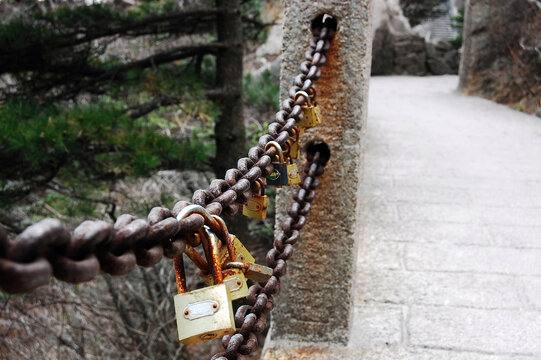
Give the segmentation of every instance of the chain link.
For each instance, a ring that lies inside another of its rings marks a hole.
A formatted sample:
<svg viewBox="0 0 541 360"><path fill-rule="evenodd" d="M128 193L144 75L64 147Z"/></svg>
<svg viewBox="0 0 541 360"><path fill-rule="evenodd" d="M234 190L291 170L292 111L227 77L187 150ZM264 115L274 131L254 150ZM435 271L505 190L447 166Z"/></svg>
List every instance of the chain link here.
<svg viewBox="0 0 541 360"><path fill-rule="evenodd" d="M184 252L186 244L185 235L195 232L203 226L204 218L196 213L182 220L175 219L181 210L192 203L205 207L210 214L234 216L253 193L258 192L257 178L268 176L273 171L272 158L278 153L275 147L265 148L269 141L276 141L283 147L290 138L295 136L295 125L303 118L302 106L306 100L302 95L295 100L295 95L299 90L315 95L315 83L321 76L321 68L326 62L326 55L335 31L324 25L313 30L313 38L300 66L300 71L275 117L268 127L268 133L260 138L257 145L249 149L248 156L238 160L237 167L227 171L224 178L213 180L208 188L195 191L191 202L180 201L175 204L172 210L156 206L149 213L146 221L127 214L120 215L113 225L103 221L84 221L71 234L61 222L55 219L45 219L29 227L13 240L9 240L7 233L0 225L0 288L7 293L24 293L48 283L51 276L70 283L79 283L91 280L102 270L112 275L123 275L132 271L136 266L152 267L164 257L173 259ZM257 348L257 335L266 329L266 315L274 306L274 296L280 289L280 279L286 272L286 263L292 252L292 246L299 238L299 230L304 226L319 183L317 177L322 174L327 160L320 153L308 154L300 189L294 194L294 200L282 225L282 233L275 238L274 247L267 254L267 265L274 269L273 276L265 284L253 285L247 298L248 305L241 306L235 314L236 333L223 338L225 352L215 355L213 359L234 359L250 353ZM200 244L190 243L194 247Z"/></svg>
<svg viewBox="0 0 541 360"><path fill-rule="evenodd" d="M306 217L310 211L311 203L315 198L315 190L321 185L317 178L323 174L327 160L319 151L314 154L308 154L307 163L304 167L304 174L300 187L293 196L293 201L288 210L288 214L281 224L281 233L275 237L273 248L267 254L266 259L267 265L273 269L273 275L266 283L253 285L249 289L249 294L246 299L249 304L240 306L235 315L235 322L236 330L235 334L223 336L222 343L226 351L213 355L212 360L238 359L239 355L248 355L254 351L258 345L257 335L261 334L266 328L266 316L274 307L274 295L280 291L280 278L286 274L287 268L287 261L292 254L294 245L300 237L300 231L306 223Z"/></svg>
<svg viewBox="0 0 541 360"><path fill-rule="evenodd" d="M88 282L97 275L100 269L112 275L123 275L132 271L136 265L150 267L158 263L165 256L172 259L182 253L185 247L184 234L196 231L203 226L203 218L196 214L177 222L176 216L190 202L178 201L172 210L156 206L151 210L146 221L128 214L120 215L114 225L101 221L84 221L71 234L61 222L55 219L45 219L29 227L13 241L9 240L6 231L0 227L0 288L7 293L18 293L27 292L46 284L51 276L72 283ZM302 117L302 106L305 100L302 96L295 100L295 92L300 91L315 92L314 84L321 76L321 68L326 62L325 52L329 49L334 32L326 27L314 30L314 37L300 67L301 73L295 77L294 84L289 91L289 96L281 105L281 109L269 127L269 132L260 138L257 145L249 150L248 157L239 159L237 167L226 171L225 178L212 181L208 189L195 191L191 202L205 207L210 214L234 216L257 188L256 179L270 175L273 169L271 159L277 154L274 147L264 150L268 141L276 141L283 147L287 140L294 135L294 126Z"/></svg>

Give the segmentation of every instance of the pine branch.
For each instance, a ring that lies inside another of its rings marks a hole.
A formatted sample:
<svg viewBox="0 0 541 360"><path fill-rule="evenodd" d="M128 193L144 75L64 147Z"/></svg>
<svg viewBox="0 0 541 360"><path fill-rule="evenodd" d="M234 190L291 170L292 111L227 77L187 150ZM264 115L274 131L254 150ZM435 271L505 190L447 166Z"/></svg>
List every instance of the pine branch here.
<svg viewBox="0 0 541 360"><path fill-rule="evenodd" d="M161 107L179 104L181 101L181 97L173 97L162 94L155 99L151 101L146 103L133 106L127 109L126 114L127 115L134 119L141 117Z"/></svg>
<svg viewBox="0 0 541 360"><path fill-rule="evenodd" d="M257 28L262 29L263 29L270 26L276 25L278 23L275 21L267 22L263 22L251 17L246 16L242 16L241 19L243 23L247 23L252 25Z"/></svg>
<svg viewBox="0 0 541 360"><path fill-rule="evenodd" d="M155 67L175 61L197 56L212 55L217 55L219 51L225 48L225 45L221 43L212 43L177 47L154 54L142 59L133 61L110 69L90 68L91 67L82 68L77 65L70 67L66 66L59 68L52 68L53 71L48 73L59 74L56 78L47 78L44 83L40 84L38 79L33 80L35 84L31 89L31 94L41 94L42 97L52 100L72 99L82 91L87 91L94 94L103 94L105 90L104 85L116 81L124 81L126 72L134 69L138 69L142 70L148 68ZM45 93L53 88L57 90L51 95L47 96Z"/></svg>

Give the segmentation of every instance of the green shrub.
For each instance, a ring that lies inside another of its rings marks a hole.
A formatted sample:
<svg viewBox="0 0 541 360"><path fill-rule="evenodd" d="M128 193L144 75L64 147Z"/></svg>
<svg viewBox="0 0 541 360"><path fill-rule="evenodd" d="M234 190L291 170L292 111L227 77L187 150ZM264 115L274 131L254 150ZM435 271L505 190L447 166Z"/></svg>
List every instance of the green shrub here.
<svg viewBox="0 0 541 360"><path fill-rule="evenodd" d="M263 111L277 111L279 108L279 97L280 87L278 82L269 70L264 71L259 79L254 79L252 75L249 74L244 77L244 92L246 101L254 105Z"/></svg>

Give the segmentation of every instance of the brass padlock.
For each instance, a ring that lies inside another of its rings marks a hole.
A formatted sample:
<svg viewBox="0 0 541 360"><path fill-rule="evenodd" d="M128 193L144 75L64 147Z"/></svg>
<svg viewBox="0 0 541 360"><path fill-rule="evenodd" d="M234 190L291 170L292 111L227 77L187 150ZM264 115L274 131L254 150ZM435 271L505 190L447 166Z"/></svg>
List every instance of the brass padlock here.
<svg viewBox="0 0 541 360"><path fill-rule="evenodd" d="M274 166L274 170L272 172L267 178L267 185L278 187L284 187L289 185L288 170L288 166L285 160L281 146L276 141L271 141L266 144L265 151L269 149L270 147L274 147L278 152L277 156L277 160L273 161L272 164Z"/></svg>
<svg viewBox="0 0 541 360"><path fill-rule="evenodd" d="M300 155L301 148L301 144L300 137L302 136L303 130L297 127L293 127L292 132L293 130L293 140L288 140L288 147L287 156L288 156L292 159L298 159Z"/></svg>
<svg viewBox="0 0 541 360"><path fill-rule="evenodd" d="M290 158L290 162L287 166L288 181L288 185L294 185L300 183L301 181L297 166L296 162L295 164Z"/></svg>
<svg viewBox="0 0 541 360"><path fill-rule="evenodd" d="M231 300L236 300L248 296L249 292L247 284L246 277L242 269L234 268L227 268L222 270L223 275L224 277L223 282L226 286L230 294ZM211 274L201 276L207 285L215 285Z"/></svg>
<svg viewBox="0 0 541 360"><path fill-rule="evenodd" d="M265 193L265 185L261 179L257 179L258 184L260 193L258 194L253 194L248 201L248 203L243 205L243 215L251 218L260 219L265 219L267 214L268 197Z"/></svg>
<svg viewBox="0 0 541 360"><path fill-rule="evenodd" d="M226 286L230 294L232 300L234 300L248 296L249 292L244 273L241 269L234 268L230 269L222 269L223 278L223 282ZM228 234L228 238L226 242L227 246L221 246L217 259L221 268L223 262L230 260L228 248L234 248L234 243L235 236ZM201 276L207 285L215 285L213 274L209 274L209 268L206 273L202 271ZM243 259L244 255L240 256L236 248L235 250L236 260ZM216 238L209 238L208 241L213 242L217 248L220 242L216 242Z"/></svg>
<svg viewBox="0 0 541 360"><path fill-rule="evenodd" d="M273 274L273 270L271 268L261 265L249 262L244 263L240 262L231 262L226 264L226 268L231 268L242 269L246 278L259 282L263 283L268 281Z"/></svg>
<svg viewBox="0 0 541 360"><path fill-rule="evenodd" d="M250 262L254 263L255 259L246 248L238 238L234 235L230 234L231 239L232 237L233 244L236 254L236 261L241 262ZM228 253L227 248L222 248L225 249L221 253L221 261L222 267L227 262L231 262L231 260Z"/></svg>
<svg viewBox="0 0 541 360"><path fill-rule="evenodd" d="M316 126L322 123L322 119L320 113L320 108L316 102L312 103L309 95L304 91L298 91L295 95L295 100L300 96L305 97L305 103L302 107L303 113L303 117L298 123L297 121L297 126L304 128L311 128Z"/></svg>
<svg viewBox="0 0 541 360"><path fill-rule="evenodd" d="M234 333L236 331L230 293L227 287L223 282L223 274L218 259L219 254L216 237L205 225L206 236L201 239L205 252L208 264L212 265L212 277L215 285L188 292L186 286L183 258L182 254L175 258L175 269L178 289L178 293L174 298L179 340L184 344L188 344L206 341Z"/></svg>

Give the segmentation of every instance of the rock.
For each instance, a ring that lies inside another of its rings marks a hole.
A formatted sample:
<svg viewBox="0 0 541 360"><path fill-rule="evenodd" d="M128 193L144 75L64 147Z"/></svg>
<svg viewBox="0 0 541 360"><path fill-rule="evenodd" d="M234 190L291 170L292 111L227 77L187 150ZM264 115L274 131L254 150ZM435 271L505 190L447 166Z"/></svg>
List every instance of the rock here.
<svg viewBox="0 0 541 360"><path fill-rule="evenodd" d="M454 74L458 74L458 66L459 54L448 41L442 40L435 43L430 41L426 42L427 67L430 73L435 75Z"/></svg>
<svg viewBox="0 0 541 360"><path fill-rule="evenodd" d="M392 74L394 69L393 61L394 57L394 40L387 27L381 27L376 30L374 35L372 47L372 66L371 75L381 75Z"/></svg>
<svg viewBox="0 0 541 360"><path fill-rule="evenodd" d="M541 21L539 17L540 11L534 2L518 0L470 0L467 5L464 28L464 43L460 68L460 88L467 93L482 96L495 101L511 105L521 104L525 112L533 113L540 107L541 89L541 80L539 76L541 72L541 59L538 52L538 47L541 42Z"/></svg>
<svg viewBox="0 0 541 360"><path fill-rule="evenodd" d="M413 35L405 35L397 38L394 47L395 53L394 64L395 62L394 73L400 74L419 75L425 75L427 71L425 66L426 58L425 44L423 38Z"/></svg>
<svg viewBox="0 0 541 360"><path fill-rule="evenodd" d="M374 2L372 16L373 14L373 25L374 33L378 29L387 27L392 34L407 34L411 32L411 28L408 19L404 16L398 0L379 0Z"/></svg>
<svg viewBox="0 0 541 360"><path fill-rule="evenodd" d="M426 29L420 25L412 29L407 18L404 16L398 0L382 0L374 2L373 15L372 75L406 74L413 75L424 75L429 73L438 75L443 74L457 74L459 53L446 41L440 41L436 40L431 43L425 43Z"/></svg>
<svg viewBox="0 0 541 360"><path fill-rule="evenodd" d="M540 118L541 118L541 108L539 108L535 111L534 115Z"/></svg>
<svg viewBox="0 0 541 360"><path fill-rule="evenodd" d="M211 172L201 172L193 170L186 170L182 171L176 170L163 170L156 173L149 178L131 179L119 182L115 191L124 195L129 199L131 203L139 205L146 204L158 206L158 204L167 205L163 202L172 202L180 200L185 200L190 201L192 195L195 190L207 187L211 179L215 175Z"/></svg>

